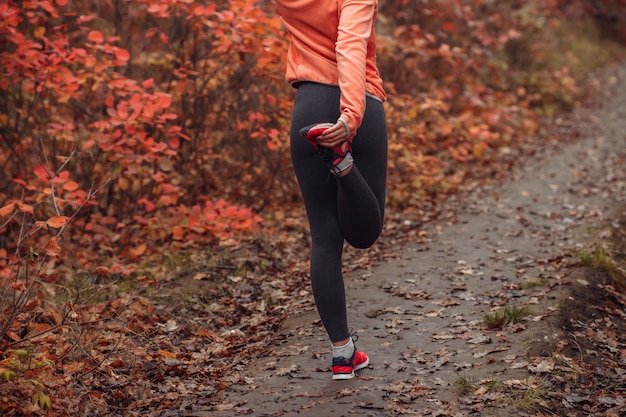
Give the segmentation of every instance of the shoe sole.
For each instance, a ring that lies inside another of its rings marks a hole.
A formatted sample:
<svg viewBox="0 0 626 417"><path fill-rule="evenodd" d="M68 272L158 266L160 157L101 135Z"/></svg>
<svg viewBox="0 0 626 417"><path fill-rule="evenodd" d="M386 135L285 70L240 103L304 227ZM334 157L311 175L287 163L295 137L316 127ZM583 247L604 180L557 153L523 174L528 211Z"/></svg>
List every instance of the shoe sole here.
<svg viewBox="0 0 626 417"><path fill-rule="evenodd" d="M309 132L314 129L323 129L325 130L329 128L334 126L334 124L330 123L316 123L318 124L309 125L304 127L299 130L299 134L303 137L310 140L314 140L315 138L323 133L323 131L313 137L308 137Z"/></svg>

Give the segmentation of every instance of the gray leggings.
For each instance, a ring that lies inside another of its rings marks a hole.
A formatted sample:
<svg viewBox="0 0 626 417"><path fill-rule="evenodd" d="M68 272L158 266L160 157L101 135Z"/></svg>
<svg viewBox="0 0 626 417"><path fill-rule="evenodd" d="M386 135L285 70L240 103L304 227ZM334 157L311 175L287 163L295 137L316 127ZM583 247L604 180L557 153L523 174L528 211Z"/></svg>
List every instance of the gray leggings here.
<svg viewBox="0 0 626 417"><path fill-rule="evenodd" d="M344 239L355 248L368 248L376 241L382 229L386 186L387 160L387 129L383 103L368 96L364 119L353 142L354 167L347 175L337 178L331 174L323 161L314 157L314 148L298 134L299 129L312 123L335 122L339 116L340 91L338 87L307 82L299 84L295 99L290 133L292 161L304 201L311 232L312 248L310 269L312 289L319 315L332 342L342 341L349 337L347 318L345 292L341 264Z"/></svg>

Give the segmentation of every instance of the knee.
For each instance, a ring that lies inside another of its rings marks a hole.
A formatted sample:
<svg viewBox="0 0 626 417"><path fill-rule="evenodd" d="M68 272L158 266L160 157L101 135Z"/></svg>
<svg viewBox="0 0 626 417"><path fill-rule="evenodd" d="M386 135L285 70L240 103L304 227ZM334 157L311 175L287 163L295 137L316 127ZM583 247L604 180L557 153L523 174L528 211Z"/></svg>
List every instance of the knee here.
<svg viewBox="0 0 626 417"><path fill-rule="evenodd" d="M376 242L380 235L380 230L379 232L370 236L362 236L352 237L346 236L345 239L352 247L359 249L367 249L371 247Z"/></svg>

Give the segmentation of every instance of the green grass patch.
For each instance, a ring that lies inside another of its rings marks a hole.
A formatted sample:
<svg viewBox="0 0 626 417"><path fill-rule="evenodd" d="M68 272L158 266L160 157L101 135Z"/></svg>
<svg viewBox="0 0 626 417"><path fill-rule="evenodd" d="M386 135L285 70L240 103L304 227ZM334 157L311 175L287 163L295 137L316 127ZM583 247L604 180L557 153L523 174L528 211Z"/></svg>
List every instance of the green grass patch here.
<svg viewBox="0 0 626 417"><path fill-rule="evenodd" d="M528 412L537 411L546 407L546 403L544 399L550 392L541 384L537 384L536 386L531 386L524 389L510 389L511 395L511 401L513 405Z"/></svg>
<svg viewBox="0 0 626 417"><path fill-rule="evenodd" d="M521 322L531 311L525 306L507 306L502 310L486 314L483 319L484 324L490 329L502 328L506 325Z"/></svg>
<svg viewBox="0 0 626 417"><path fill-rule="evenodd" d="M605 272L615 281L623 285L626 284L626 270L616 261L613 258L607 250L603 247L597 247L593 249L581 251L576 254L579 260L579 264L582 266Z"/></svg>
<svg viewBox="0 0 626 417"><path fill-rule="evenodd" d="M548 280L547 278L532 278L522 283L521 286L522 289L528 289L540 286L543 286L547 284Z"/></svg>
<svg viewBox="0 0 626 417"><path fill-rule="evenodd" d="M470 378L460 375L454 383L455 391L459 394L468 394L476 390L478 386L477 384L473 382Z"/></svg>
<svg viewBox="0 0 626 417"><path fill-rule="evenodd" d="M542 379L534 378L523 380L516 380L506 381L495 377L476 382L465 376L459 376L454 383L455 391L460 395L474 394L479 395L488 395L494 402L485 409L498 409L507 405L512 405L516 408L530 412L546 408L546 403L544 399L548 394L545 383Z"/></svg>

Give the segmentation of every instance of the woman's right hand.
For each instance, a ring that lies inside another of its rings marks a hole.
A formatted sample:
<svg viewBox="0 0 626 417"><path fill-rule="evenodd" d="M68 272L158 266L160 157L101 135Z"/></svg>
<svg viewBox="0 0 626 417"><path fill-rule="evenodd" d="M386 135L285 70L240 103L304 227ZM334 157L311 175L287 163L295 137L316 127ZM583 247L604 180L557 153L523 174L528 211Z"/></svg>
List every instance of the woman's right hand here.
<svg viewBox="0 0 626 417"><path fill-rule="evenodd" d="M348 133L345 124L341 121L337 121L332 127L328 129L321 135L316 138L317 142L322 146L331 148L344 143L347 145L349 141Z"/></svg>

